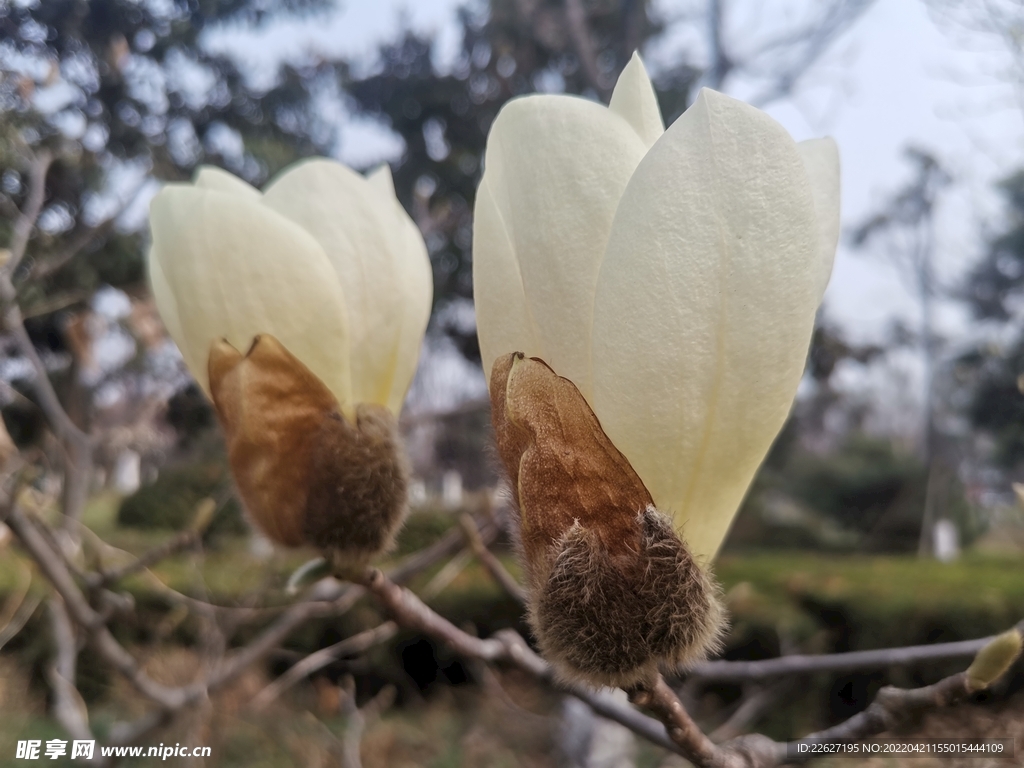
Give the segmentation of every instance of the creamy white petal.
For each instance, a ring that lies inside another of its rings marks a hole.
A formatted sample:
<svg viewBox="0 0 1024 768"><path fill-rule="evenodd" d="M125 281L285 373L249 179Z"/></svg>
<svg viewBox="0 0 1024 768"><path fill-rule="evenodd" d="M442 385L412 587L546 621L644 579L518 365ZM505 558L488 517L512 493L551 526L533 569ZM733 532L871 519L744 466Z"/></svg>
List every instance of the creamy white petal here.
<svg viewBox="0 0 1024 768"><path fill-rule="evenodd" d="M610 100L609 108L627 120L647 147L652 146L664 132L664 124L654 88L638 53L634 53L619 77Z"/></svg>
<svg viewBox="0 0 1024 768"><path fill-rule="evenodd" d="M256 202L261 196L260 191L243 180L224 170L215 166L204 165L200 167L194 177L194 185L199 188L214 190L237 195Z"/></svg>
<svg viewBox="0 0 1024 768"><path fill-rule="evenodd" d="M706 89L691 108L668 129L639 166L621 200L598 281L593 330L594 409L609 437L631 462L662 511L669 513L696 556L707 560L715 554L755 472L787 416L802 373L818 300L819 231L814 205L800 154L784 129L762 111Z"/></svg>
<svg viewBox="0 0 1024 768"><path fill-rule="evenodd" d="M527 303L514 246L490 189L486 173L476 192L474 213L473 270L474 302L483 369L488 380L495 360L500 356L515 351L547 359Z"/></svg>
<svg viewBox="0 0 1024 768"><path fill-rule="evenodd" d="M840 166L838 148L834 140L828 137L803 141L797 144L807 172L815 205L820 230L819 297L824 294L831 274L836 250L840 234Z"/></svg>
<svg viewBox="0 0 1024 768"><path fill-rule="evenodd" d="M394 202L400 221L397 232L405 242L398 251L398 278L395 288L404 298L402 320L397 347L395 367L387 405L394 414L399 414L415 372L424 335L430 317L433 295L433 274L426 247L419 229L396 200Z"/></svg>
<svg viewBox="0 0 1024 768"><path fill-rule="evenodd" d="M234 194L172 183L156 195L151 203L150 218L154 242L158 243L160 268L176 300L186 362L199 383L209 393L207 360L211 343L222 337L244 353L258 333L272 334L315 373L346 407L352 403L349 364L349 341L345 299L331 263L317 241L303 229L271 209Z"/></svg>
<svg viewBox="0 0 1024 768"><path fill-rule="evenodd" d="M149 280L152 293L159 313L166 329L187 361L186 342L183 333L176 299L168 284L161 265L155 242L150 247L147 258Z"/></svg>
<svg viewBox="0 0 1024 768"><path fill-rule="evenodd" d="M383 163L366 175L366 180L383 192L394 198L396 195L392 173L389 164Z"/></svg>
<svg viewBox="0 0 1024 768"><path fill-rule="evenodd" d="M305 228L321 245L335 268L346 297L351 333L353 395L357 401L387 404L391 401L406 306L410 299L400 274L403 270L400 257L408 244L394 196L386 191L380 179L373 183L340 163L317 158L294 165L265 190L263 203Z"/></svg>
<svg viewBox="0 0 1024 768"><path fill-rule="evenodd" d="M627 121L601 105L575 97L545 95L513 99L499 113L488 137L484 178L488 183L497 218L503 223L504 235L496 226L474 235L474 257L487 259L486 250L508 248L507 238L515 255L530 315L534 318L543 357L556 371L574 381L586 396L589 389L589 340L593 297L599 263L605 247L618 199L647 148ZM500 306L483 310L492 313L491 326L520 321L520 317L503 318ZM490 360L513 349L488 348L485 354Z"/></svg>
<svg viewBox="0 0 1024 768"><path fill-rule="evenodd" d="M433 274L426 247L419 229L397 200L392 174L388 164L384 163L367 175L367 181L378 188L393 200L395 213L400 223L397 228L389 228L388 232L397 236L394 246L398 259L398 288L405 297L394 374L387 405L394 414L399 414L416 369L423 338L430 315L432 303Z"/></svg>

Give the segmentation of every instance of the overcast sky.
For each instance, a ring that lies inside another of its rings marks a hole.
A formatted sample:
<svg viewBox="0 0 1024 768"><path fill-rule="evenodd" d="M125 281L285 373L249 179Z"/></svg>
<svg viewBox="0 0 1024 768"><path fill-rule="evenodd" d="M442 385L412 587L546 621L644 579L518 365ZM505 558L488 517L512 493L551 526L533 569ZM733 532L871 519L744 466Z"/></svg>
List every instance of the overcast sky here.
<svg viewBox="0 0 1024 768"><path fill-rule="evenodd" d="M876 0L874 6L840 39L823 62L805 80L791 98L766 108L799 140L828 133L838 140L843 166L843 222L849 227L865 217L910 175L902 151L911 144L934 152L953 174L957 183L943 201L938 223L940 275L952 281L980 251L979 232L998 225L1000 209L992 183L1024 163L1024 124L1011 87L999 75L1005 68L1007 55L993 38L966 38L950 25L937 24L920 0ZM436 34L441 63L455 55L459 40L454 14L460 0L351 0L329 15L312 21L274 25L256 33L233 30L209 35L207 43L246 59L258 78L272 79L278 61L330 52L371 62L377 44L394 35L401 19L415 29ZM854 252L842 245L825 302L827 314L838 321L856 338L879 338L895 316L914 324L917 309L896 271L882 257ZM394 159L401 145L371 124L349 121L342 135L341 158L360 165L376 159ZM965 314L949 306L940 319L950 333L957 336L970 329ZM653 65L672 59L673 47L687 42L670 36L649 52ZM655 6L668 17L678 16L684 0L660 0ZM744 84L737 81L726 89L742 99ZM755 5L739 1L738 12Z"/></svg>

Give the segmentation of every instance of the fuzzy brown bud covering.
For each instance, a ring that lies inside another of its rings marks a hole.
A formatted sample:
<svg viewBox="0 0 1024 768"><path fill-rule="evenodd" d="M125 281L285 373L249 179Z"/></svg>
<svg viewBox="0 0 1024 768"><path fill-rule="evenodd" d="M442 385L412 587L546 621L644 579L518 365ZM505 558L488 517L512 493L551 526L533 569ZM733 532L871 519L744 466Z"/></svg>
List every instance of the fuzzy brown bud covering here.
<svg viewBox="0 0 1024 768"><path fill-rule="evenodd" d="M407 472L400 448L395 419L387 408L369 403L356 406L354 422L343 415L337 401L322 381L271 335L257 336L245 356L224 340L212 346L209 359L209 376L213 402L226 437L230 465L243 502L260 528L273 540L288 546L313 545L327 552L338 566L358 567L389 547L405 514L407 491Z"/></svg>
<svg viewBox="0 0 1024 768"><path fill-rule="evenodd" d="M572 382L557 375L541 360L514 354L496 360L489 384L498 451L511 479L519 512L521 552L529 590L530 620L542 650L561 678L596 685L629 686L652 678L660 663L677 668L703 659L719 642L724 620L715 585L673 529L671 521L655 509L651 495L625 457L611 443L589 405Z"/></svg>

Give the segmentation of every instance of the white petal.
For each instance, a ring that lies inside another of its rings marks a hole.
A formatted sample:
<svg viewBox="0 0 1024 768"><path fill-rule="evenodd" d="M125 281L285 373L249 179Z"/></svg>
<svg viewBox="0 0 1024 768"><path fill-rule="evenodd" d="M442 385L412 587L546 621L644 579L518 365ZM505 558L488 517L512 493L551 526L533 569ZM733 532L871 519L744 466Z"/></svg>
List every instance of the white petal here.
<svg viewBox="0 0 1024 768"><path fill-rule="evenodd" d="M203 388L209 393L207 362L211 342L223 337L243 353L257 334L271 333L318 376L345 406L352 404L349 365L349 341L345 300L331 265L319 244L306 231L272 210L234 194L171 183L153 198L150 217L153 237L163 275L176 300L187 365Z"/></svg>
<svg viewBox="0 0 1024 768"><path fill-rule="evenodd" d="M619 205L597 287L593 333L594 409L609 437L631 462L661 510L674 516L676 524L696 555L707 560L715 554L755 472L787 416L802 373L818 300L819 233L813 201L799 152L784 129L759 110L705 89L692 107L666 131L637 169Z"/></svg>
<svg viewBox="0 0 1024 768"><path fill-rule="evenodd" d="M387 163L383 163L366 176L367 181L378 188L378 189L392 197L396 197L396 194L392 175L390 167Z"/></svg>
<svg viewBox="0 0 1024 768"><path fill-rule="evenodd" d="M593 295L599 266L619 197L646 148L628 122L601 105L571 96L531 96L510 101L497 116L488 138L484 174L501 228L491 227L474 235L474 258L489 249L513 249L530 314L536 322L538 348L517 350L542 357L561 375L571 379L586 396L589 389L589 341ZM492 325L522 321L520 316L503 317L500 305L482 310ZM491 347L483 352L488 359L516 350Z"/></svg>
<svg viewBox="0 0 1024 768"><path fill-rule="evenodd" d="M410 365L406 326L418 329L425 299L429 308L431 285L422 268L426 253L420 237L420 251L409 252L414 246L408 227L413 226L398 204L388 181L390 172L371 182L340 163L316 158L291 167L265 190L263 203L300 225L318 241L335 269L346 298L351 332L353 397L359 402L394 404L393 390L409 386L395 381L406 376ZM407 324L406 315L411 303L415 322ZM411 363L414 369L417 342Z"/></svg>
<svg viewBox="0 0 1024 768"><path fill-rule="evenodd" d="M545 357L526 299L514 246L490 189L486 173L476 192L474 213L473 272L474 302L483 369L488 380L495 360L501 355L520 350L529 356Z"/></svg>
<svg viewBox="0 0 1024 768"><path fill-rule="evenodd" d="M797 144L807 172L814 201L820 230L819 297L824 294L831 274L836 250L840 234L840 166L838 149L833 139L825 137L803 141Z"/></svg>
<svg viewBox="0 0 1024 768"><path fill-rule="evenodd" d="M433 279L432 270L425 244L418 228L397 200L392 174L388 164L384 163L367 175L367 181L393 199L395 214L401 223L398 228L399 242L395 245L398 258L398 287L405 297L394 375L387 405L397 415L400 411L415 372L424 333L431 313Z"/></svg>
<svg viewBox="0 0 1024 768"><path fill-rule="evenodd" d="M651 147L665 131L664 124L653 86L638 53L634 53L619 77L610 100L609 108L627 120L647 147Z"/></svg>
<svg viewBox="0 0 1024 768"><path fill-rule="evenodd" d="M399 414L416 370L419 355L425 331L430 317L433 297L433 274L426 247L419 229L396 200L395 205L402 223L398 230L404 240L404 244L398 252L398 280L395 287L403 297L402 323L399 334L395 367L387 405L394 414Z"/></svg>
<svg viewBox="0 0 1024 768"><path fill-rule="evenodd" d="M215 190L231 194L235 194L247 199L255 201L261 197L260 191L243 180L224 170L215 166L204 166L200 167L195 175L193 183L197 188Z"/></svg>
<svg viewBox="0 0 1024 768"><path fill-rule="evenodd" d="M155 243L150 246L147 259L150 287L159 313L166 329L183 355L187 360L185 339L182 329L177 302L168 284L161 265Z"/></svg>

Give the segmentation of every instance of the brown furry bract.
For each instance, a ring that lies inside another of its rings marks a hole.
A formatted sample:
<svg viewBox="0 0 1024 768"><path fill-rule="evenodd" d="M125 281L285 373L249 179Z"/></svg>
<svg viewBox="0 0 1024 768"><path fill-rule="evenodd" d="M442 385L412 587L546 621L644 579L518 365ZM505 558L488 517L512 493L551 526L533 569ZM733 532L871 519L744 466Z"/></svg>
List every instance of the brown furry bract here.
<svg viewBox="0 0 1024 768"><path fill-rule="evenodd" d="M669 520L655 509L651 496L635 471L604 433L597 418L573 382L559 376L540 359L514 354L496 360L490 379L492 414L499 454L510 476L519 513L521 554L528 583L530 620L543 652L562 678L594 685L630 686L653 677L661 663L676 668L698 661L719 643L724 620L715 584L703 568L696 563Z"/></svg>
<svg viewBox="0 0 1024 768"><path fill-rule="evenodd" d="M290 547L308 543L327 552L338 565L358 567L389 547L406 511L407 471L398 440L396 420L384 406L363 403L356 407L354 422L344 416L335 397L311 371L271 335L257 336L245 356L224 340L213 345L209 356L209 377L215 408L225 433L230 465L242 499L258 526L273 540Z"/></svg>

